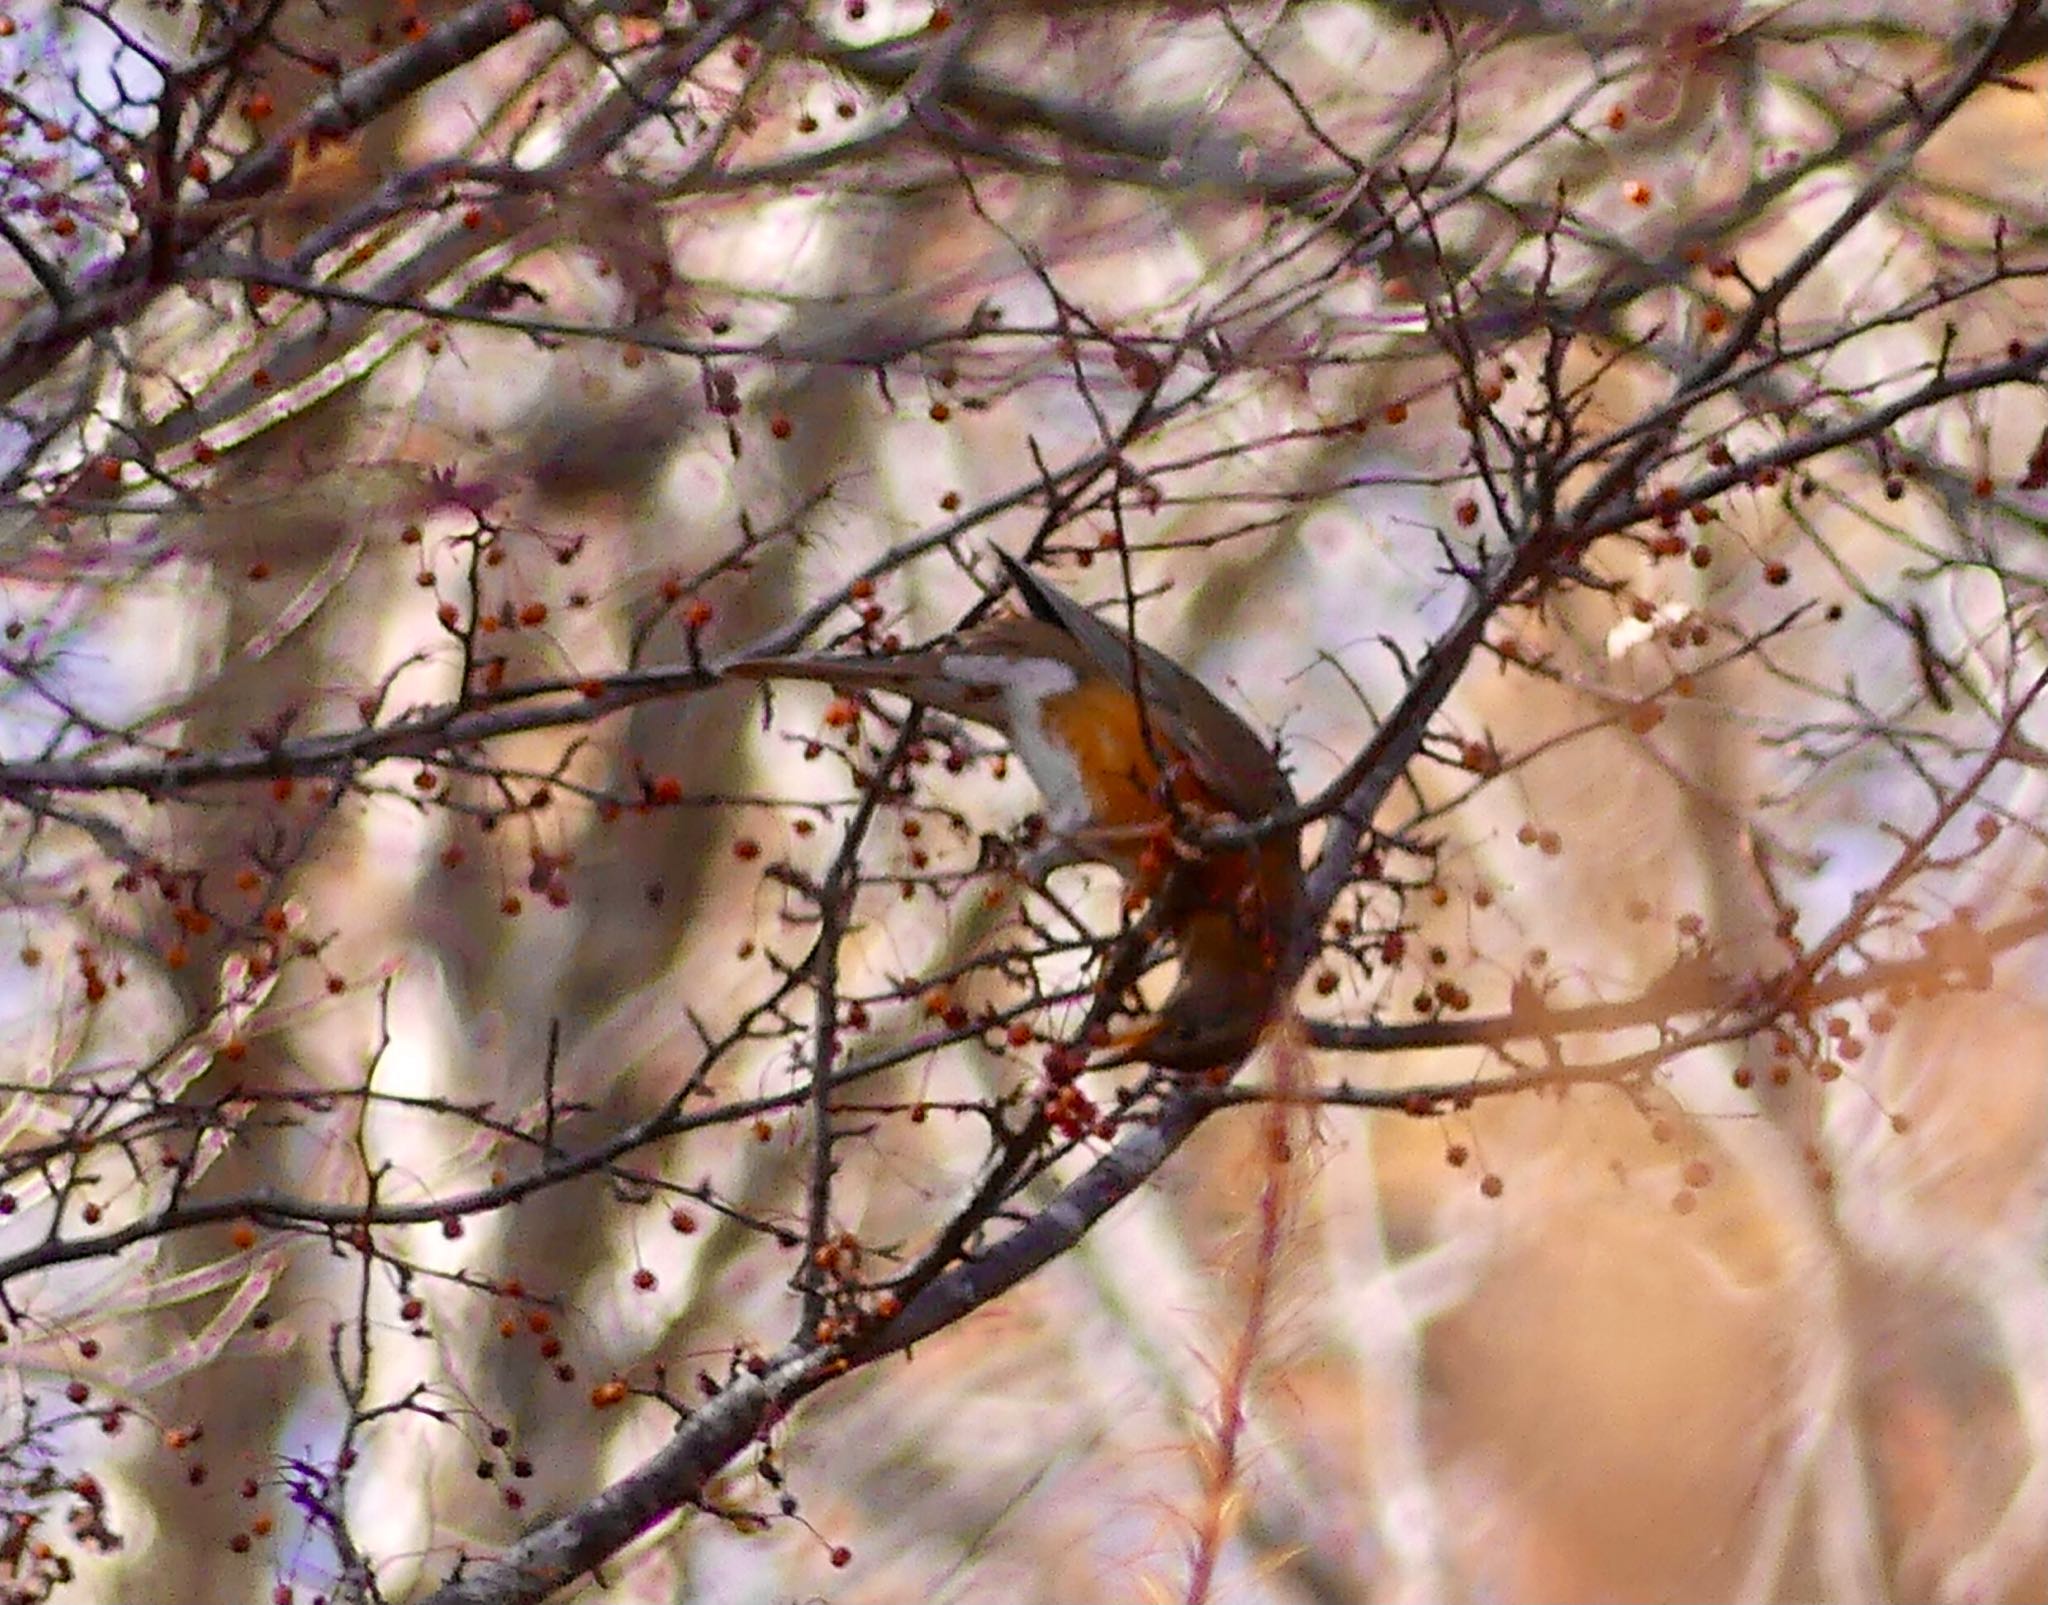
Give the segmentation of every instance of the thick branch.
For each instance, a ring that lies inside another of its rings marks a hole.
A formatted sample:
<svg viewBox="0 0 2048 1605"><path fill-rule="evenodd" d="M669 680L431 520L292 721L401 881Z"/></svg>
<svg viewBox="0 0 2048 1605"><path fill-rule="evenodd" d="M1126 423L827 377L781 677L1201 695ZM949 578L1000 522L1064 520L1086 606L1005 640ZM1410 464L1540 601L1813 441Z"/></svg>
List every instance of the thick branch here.
<svg viewBox="0 0 2048 1605"><path fill-rule="evenodd" d="M803 1396L835 1372L838 1363L827 1351L786 1351L757 1377L742 1375L679 1425L673 1438L642 1465L566 1515L534 1531L497 1558L464 1567L455 1578L420 1601L418 1605L536 1605L613 1556L682 1507L700 1498L709 1480Z"/></svg>

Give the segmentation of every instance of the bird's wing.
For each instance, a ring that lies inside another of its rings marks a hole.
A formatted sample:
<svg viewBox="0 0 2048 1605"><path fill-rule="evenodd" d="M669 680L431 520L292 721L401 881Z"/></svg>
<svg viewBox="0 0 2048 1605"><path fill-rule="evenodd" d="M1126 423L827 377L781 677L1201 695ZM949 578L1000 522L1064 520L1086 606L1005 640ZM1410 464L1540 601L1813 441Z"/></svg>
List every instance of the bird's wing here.
<svg viewBox="0 0 2048 1605"><path fill-rule="evenodd" d="M1295 806L1293 789L1269 748L1244 719L1217 698L1202 681L1161 652L1133 639L1037 576L1005 551L996 552L1033 616L1064 629L1104 670L1131 686L1134 643L1144 701L1168 725L1203 783L1242 817L1249 819Z"/></svg>

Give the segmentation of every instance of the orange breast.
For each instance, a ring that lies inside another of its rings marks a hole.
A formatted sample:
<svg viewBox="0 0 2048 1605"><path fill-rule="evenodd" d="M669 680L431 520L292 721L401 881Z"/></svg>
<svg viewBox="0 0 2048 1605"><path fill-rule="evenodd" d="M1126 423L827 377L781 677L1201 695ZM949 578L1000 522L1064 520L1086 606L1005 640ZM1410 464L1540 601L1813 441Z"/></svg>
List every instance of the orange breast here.
<svg viewBox="0 0 2048 1605"><path fill-rule="evenodd" d="M1160 769L1152 754L1155 749L1174 767L1179 792L1179 774L1186 770L1155 720L1151 727L1152 749L1148 748L1136 701L1125 688L1105 679L1089 679L1075 689L1048 697L1040 710L1045 732L1069 751L1087 787L1096 826L1115 828L1163 823L1168 818L1159 798Z"/></svg>
<svg viewBox="0 0 2048 1605"><path fill-rule="evenodd" d="M1190 939L1216 943L1218 963L1270 966L1277 934L1291 914L1299 874L1297 844L1289 837L1272 838L1253 847L1214 851L1191 863L1169 839L1175 818L1162 801L1160 758L1166 763L1173 798L1187 824L1233 815L1201 780L1156 719L1151 724L1149 749L1135 699L1115 683L1097 679L1045 699L1039 711L1044 732L1068 750L1087 790L1094 828L1133 832L1128 851L1102 854L1125 869L1137 897L1150 898L1172 877L1180 896L1214 916L1208 930L1183 931Z"/></svg>

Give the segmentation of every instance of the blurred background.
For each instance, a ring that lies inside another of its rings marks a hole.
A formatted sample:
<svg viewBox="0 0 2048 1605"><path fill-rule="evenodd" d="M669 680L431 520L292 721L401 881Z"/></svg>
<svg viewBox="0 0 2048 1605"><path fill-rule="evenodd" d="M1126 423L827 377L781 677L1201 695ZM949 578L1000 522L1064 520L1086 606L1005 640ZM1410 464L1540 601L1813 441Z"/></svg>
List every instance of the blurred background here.
<svg viewBox="0 0 2048 1605"><path fill-rule="evenodd" d="M1182 1599L1206 1544L1216 1600L2029 1600L2048 1596L2048 1012L2043 1012L2041 308L2044 32L2027 6L1272 4L141 4L41 0L0 10L0 620L0 1011L0 1599L313 1600L368 1572L396 1599L592 1496L671 1436L662 1403L600 1397L610 1378L687 1401L793 1333L806 1247L814 902L901 709L717 681L741 651L918 643L954 625L997 576L986 550L1037 548L1054 583L1130 616L1279 746L1305 799L1331 783L1389 717L1503 545L1593 514L1571 578L1498 609L1336 903L1298 1001L1320 1046L1251 1063L1329 1093L1276 1167L1253 1109L1220 1115L1071 1254L916 1350L836 1382L601 1580L609 1598L729 1602ZM841 1049L889 1061L845 1095L831 1221L871 1281L931 1243L981 1172L994 1101L1034 1087L1120 908L1106 870L1062 871L1048 903L998 867L1038 799L987 738L940 728L870 828L834 980ZM1553 1081L1404 1116L1401 1088ZM1245 1439L1219 1481L1213 1434L1241 1374ZM1748 1029L1765 979L1801 977L1775 1028ZM1612 1028L1559 1037L1529 1022L1612 1004ZM1039 1205L1100 1148L1080 1143L1017 1200Z"/></svg>

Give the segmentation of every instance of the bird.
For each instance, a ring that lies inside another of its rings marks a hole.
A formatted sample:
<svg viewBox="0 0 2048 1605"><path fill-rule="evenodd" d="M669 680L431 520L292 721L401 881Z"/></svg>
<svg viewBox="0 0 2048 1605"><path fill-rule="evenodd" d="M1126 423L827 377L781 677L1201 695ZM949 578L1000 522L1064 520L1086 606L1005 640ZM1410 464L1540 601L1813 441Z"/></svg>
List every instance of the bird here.
<svg viewBox="0 0 2048 1605"><path fill-rule="evenodd" d="M1297 801L1284 769L1267 743L1200 680L1165 654L1101 619L1006 552L995 550L1025 610L984 620L920 649L871 655L823 654L742 658L723 667L734 678L819 680L845 692L890 692L1003 736L1046 801L1047 843L1026 864L1036 880L1066 862L1097 861L1113 867L1173 946L1180 970L1174 989L1148 1021L1111 1042L1117 1063L1138 1060L1176 1070L1209 1070L1243 1058L1276 1008L1285 953L1303 889L1298 823L1285 822ZM1276 818L1283 821L1250 843L1211 847L1199 840L1204 829Z"/></svg>

